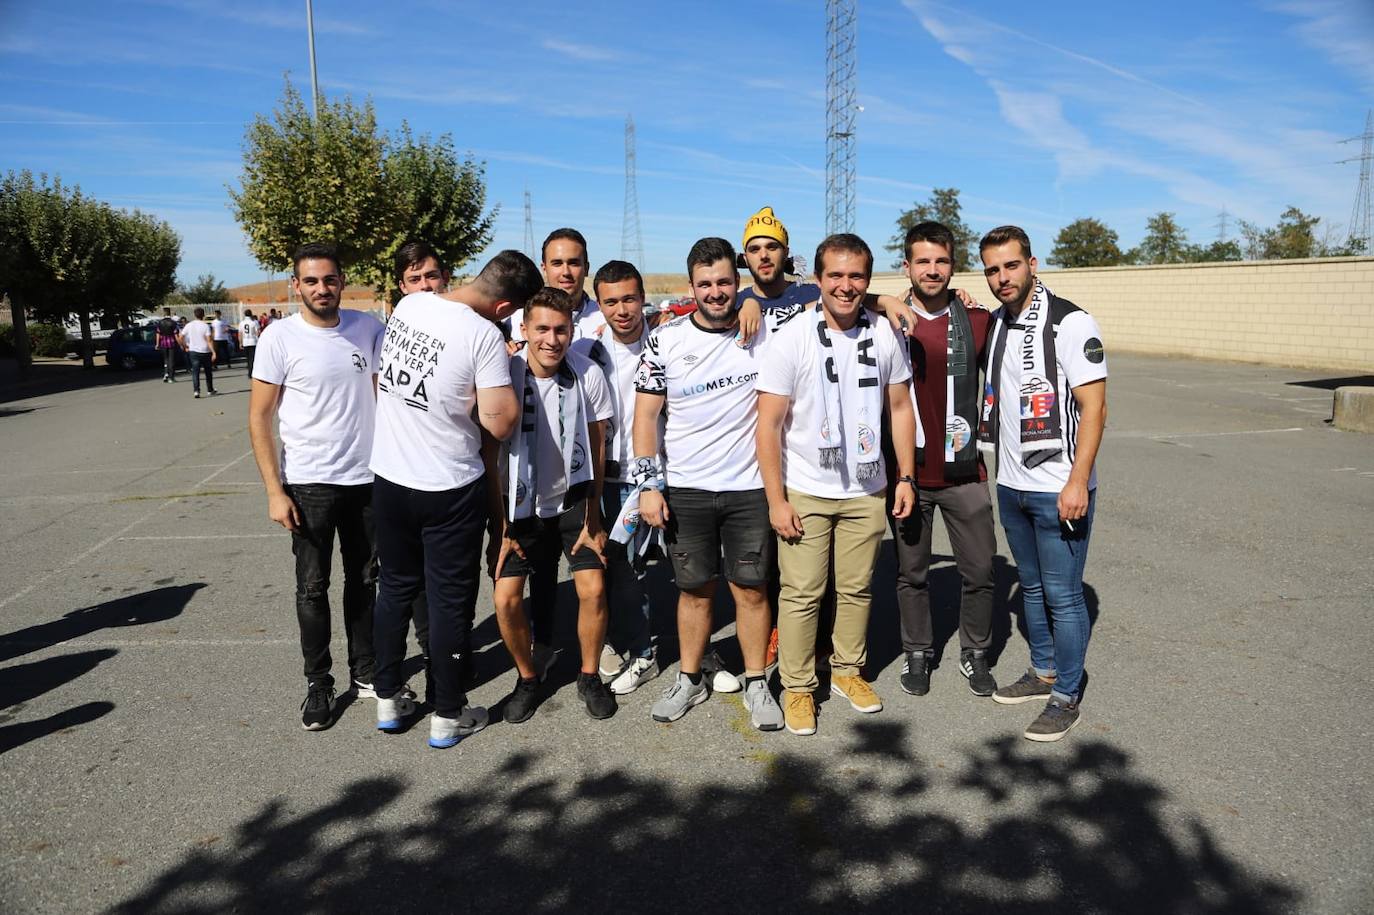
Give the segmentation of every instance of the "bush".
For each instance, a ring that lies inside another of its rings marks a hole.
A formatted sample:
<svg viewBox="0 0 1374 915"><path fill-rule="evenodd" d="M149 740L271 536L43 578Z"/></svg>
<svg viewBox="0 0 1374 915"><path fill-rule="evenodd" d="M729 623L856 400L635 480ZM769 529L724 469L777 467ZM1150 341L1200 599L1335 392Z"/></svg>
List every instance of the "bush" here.
<svg viewBox="0 0 1374 915"><path fill-rule="evenodd" d="M60 357L66 355L70 348L67 341L64 328L58 325L35 322L28 327L32 352L37 356Z"/></svg>
<svg viewBox="0 0 1374 915"><path fill-rule="evenodd" d="M0 324L0 357L11 357L15 355L13 326L9 324Z"/></svg>

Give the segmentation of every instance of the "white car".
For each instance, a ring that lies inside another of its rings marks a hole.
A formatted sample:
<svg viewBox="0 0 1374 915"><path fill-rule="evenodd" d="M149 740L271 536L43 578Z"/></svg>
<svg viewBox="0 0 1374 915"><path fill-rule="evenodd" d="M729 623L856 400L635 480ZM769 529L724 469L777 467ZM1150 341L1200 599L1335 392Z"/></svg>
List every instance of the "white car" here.
<svg viewBox="0 0 1374 915"><path fill-rule="evenodd" d="M68 342L76 343L81 341L82 337L79 317L75 315L69 315L64 322L64 326ZM93 341L108 340L117 328L101 328L96 321L92 319L91 326L91 337ZM135 312L130 317L129 323L133 326L139 326L153 319L151 315L141 312Z"/></svg>

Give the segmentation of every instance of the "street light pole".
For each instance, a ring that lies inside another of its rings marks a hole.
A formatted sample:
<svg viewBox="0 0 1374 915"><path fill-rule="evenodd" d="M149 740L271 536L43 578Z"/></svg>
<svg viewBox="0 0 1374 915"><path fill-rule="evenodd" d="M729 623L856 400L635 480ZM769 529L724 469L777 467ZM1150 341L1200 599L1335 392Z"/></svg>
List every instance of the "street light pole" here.
<svg viewBox="0 0 1374 915"><path fill-rule="evenodd" d="M312 0L306 0L307 24L312 97L312 120L318 121L318 100L319 96L317 80L313 23L313 13Z"/></svg>

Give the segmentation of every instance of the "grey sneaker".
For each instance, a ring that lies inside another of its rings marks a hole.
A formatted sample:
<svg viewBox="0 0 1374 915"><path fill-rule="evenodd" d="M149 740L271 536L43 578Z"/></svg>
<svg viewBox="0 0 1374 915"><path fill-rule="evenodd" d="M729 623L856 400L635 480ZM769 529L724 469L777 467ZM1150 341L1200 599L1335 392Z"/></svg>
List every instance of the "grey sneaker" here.
<svg viewBox="0 0 1374 915"><path fill-rule="evenodd" d="M651 712L653 720L666 723L678 720L692 707L706 701L710 691L704 674L701 683L693 685L687 675L680 673L652 708Z"/></svg>
<svg viewBox="0 0 1374 915"><path fill-rule="evenodd" d="M636 657L610 682L610 691L615 695L625 695L631 693L648 681L657 677L660 671L655 658L640 658Z"/></svg>
<svg viewBox="0 0 1374 915"><path fill-rule="evenodd" d="M457 718L446 718L436 715L431 716L431 732L428 741L430 748L450 748L465 738L485 728L489 719L487 710L482 707L466 706Z"/></svg>
<svg viewBox="0 0 1374 915"><path fill-rule="evenodd" d="M625 666L624 658L608 643L603 645L599 662L599 672L602 677L613 678L617 676Z"/></svg>
<svg viewBox="0 0 1374 915"><path fill-rule="evenodd" d="M1018 704L1050 696L1053 688L1052 682L1047 682L1041 679L1031 668L1022 677L1013 683L996 690L992 696L995 702L1002 704Z"/></svg>
<svg viewBox="0 0 1374 915"><path fill-rule="evenodd" d="M549 645L534 643L532 647L533 662L539 682L545 681L550 671L555 664L560 652Z"/></svg>
<svg viewBox="0 0 1374 915"><path fill-rule="evenodd" d="M751 726L761 731L774 731L782 729L784 721L781 709L772 695L764 679L757 679L746 683L743 700L750 713Z"/></svg>
<svg viewBox="0 0 1374 915"><path fill-rule="evenodd" d="M1040 742L1051 742L1060 740L1078 723L1080 716L1078 703L1068 704L1058 697L1052 697L1042 712L1023 734L1029 740Z"/></svg>

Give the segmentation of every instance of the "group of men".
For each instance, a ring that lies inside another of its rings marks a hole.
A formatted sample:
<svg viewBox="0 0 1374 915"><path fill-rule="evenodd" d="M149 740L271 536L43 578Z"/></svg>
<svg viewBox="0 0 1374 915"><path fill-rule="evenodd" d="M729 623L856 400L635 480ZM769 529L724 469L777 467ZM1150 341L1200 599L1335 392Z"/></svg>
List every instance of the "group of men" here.
<svg viewBox="0 0 1374 915"><path fill-rule="evenodd" d="M292 531L297 570L296 598L307 684L301 723L312 731L331 725L335 710L328 595L334 535L340 538L351 690L377 700L377 728L401 731L418 711L402 669L412 619L424 654L433 747L451 746L487 725L487 710L469 704L471 635L484 553L500 632L518 675L501 717L514 724L534 715L551 665L558 568L566 560L577 597L578 694L593 719L613 716L618 700L659 674L645 579L656 551L667 557L677 589L678 671L650 712L655 721L675 722L719 688L740 688L754 728L815 734L820 670L829 668L829 691L863 714L884 706L864 673L874 568L889 525L896 547L904 693L927 694L936 660L929 594L932 524L939 507L963 582L959 667L973 693L1006 704L1045 700L1025 737L1056 741L1078 722L1089 624L1081 583L1096 496L1093 466L1105 422L1105 356L1094 319L1041 284L1026 233L1011 225L992 230L979 243L984 272L1000 307L992 313L951 290L955 240L944 225L921 222L906 234L903 265L911 287L901 299L869 294L874 254L855 234L832 235L814 253L814 283L794 281L787 230L768 207L746 223L740 255L725 238L701 238L686 257L695 311L651 327L641 274L624 260L603 264L585 292L589 263L585 239L573 229L555 230L541 248L543 272L518 251L504 251L453 292L441 256L421 241L402 247L394 264L402 298L387 323L338 307L345 278L331 247L309 244L296 253L292 282L303 309L260 333L250 406L250 433L273 519ZM991 671L995 532L983 448L996 451L998 512L1018 569L1031 658L1026 674L999 689ZM710 648L713 597L723 576L733 598L743 678L721 671ZM769 686L770 632L775 640L781 702ZM749 269L754 287L739 290L740 267Z"/></svg>

